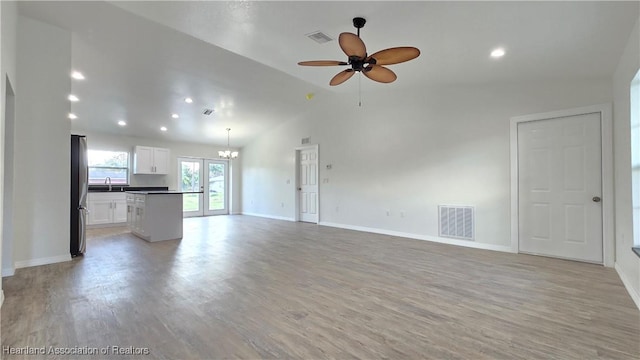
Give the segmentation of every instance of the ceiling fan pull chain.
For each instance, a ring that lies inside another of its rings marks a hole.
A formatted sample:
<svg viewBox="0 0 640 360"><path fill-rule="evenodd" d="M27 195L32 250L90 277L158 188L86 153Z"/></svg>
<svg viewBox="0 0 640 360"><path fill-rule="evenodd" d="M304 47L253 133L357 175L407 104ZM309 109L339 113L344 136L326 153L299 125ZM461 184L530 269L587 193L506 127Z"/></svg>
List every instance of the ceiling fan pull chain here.
<svg viewBox="0 0 640 360"><path fill-rule="evenodd" d="M359 78L358 83L359 81L359 107L361 107L361 98L362 100L361 93L361 84L362 74L360 71L358 78Z"/></svg>

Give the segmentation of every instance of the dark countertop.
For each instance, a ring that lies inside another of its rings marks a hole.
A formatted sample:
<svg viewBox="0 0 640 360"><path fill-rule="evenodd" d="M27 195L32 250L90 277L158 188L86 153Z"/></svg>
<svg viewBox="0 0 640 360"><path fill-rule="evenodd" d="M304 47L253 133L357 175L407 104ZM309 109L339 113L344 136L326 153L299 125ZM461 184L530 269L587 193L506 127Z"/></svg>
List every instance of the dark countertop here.
<svg viewBox="0 0 640 360"><path fill-rule="evenodd" d="M134 194L147 195L157 195L176 194L201 194L204 192L202 191L179 191L159 190L146 190L142 191L126 191L126 193Z"/></svg>
<svg viewBox="0 0 640 360"><path fill-rule="evenodd" d="M122 185L112 185L112 189L111 192L135 191L168 191L168 187L141 187ZM109 192L109 185L88 185L88 192Z"/></svg>

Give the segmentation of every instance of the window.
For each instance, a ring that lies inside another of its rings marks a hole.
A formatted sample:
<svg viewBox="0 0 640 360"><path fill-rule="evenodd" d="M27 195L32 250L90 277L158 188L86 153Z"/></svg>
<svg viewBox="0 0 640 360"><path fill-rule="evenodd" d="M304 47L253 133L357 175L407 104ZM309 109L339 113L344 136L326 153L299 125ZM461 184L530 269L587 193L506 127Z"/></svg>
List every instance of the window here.
<svg viewBox="0 0 640 360"><path fill-rule="evenodd" d="M93 185L100 184L104 184L107 177L111 179L111 184L126 185L129 183L129 156L128 152L118 151L88 150L88 161L89 167L88 171L89 175L89 184Z"/></svg>

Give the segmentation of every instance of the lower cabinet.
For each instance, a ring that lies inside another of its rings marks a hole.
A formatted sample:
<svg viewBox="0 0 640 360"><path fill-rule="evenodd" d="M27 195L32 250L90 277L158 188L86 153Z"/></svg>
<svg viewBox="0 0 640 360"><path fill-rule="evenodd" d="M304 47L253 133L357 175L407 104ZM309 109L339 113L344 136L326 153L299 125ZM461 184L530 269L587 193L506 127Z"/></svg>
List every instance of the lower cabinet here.
<svg viewBox="0 0 640 360"><path fill-rule="evenodd" d="M127 222L130 229L133 234L143 239L151 242L175 239L180 239L183 235L182 193L177 193L157 194L127 194Z"/></svg>
<svg viewBox="0 0 640 360"><path fill-rule="evenodd" d="M87 198L88 218L88 225L100 225L123 224L127 222L127 208L126 197L124 193L115 192L117 193L89 193Z"/></svg>

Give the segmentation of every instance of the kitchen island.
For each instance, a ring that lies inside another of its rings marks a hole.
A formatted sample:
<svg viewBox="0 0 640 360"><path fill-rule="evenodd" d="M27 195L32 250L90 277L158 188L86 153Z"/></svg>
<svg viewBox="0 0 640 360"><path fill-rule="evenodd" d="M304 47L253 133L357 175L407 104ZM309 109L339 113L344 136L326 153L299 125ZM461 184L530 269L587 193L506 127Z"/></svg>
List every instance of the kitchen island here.
<svg viewBox="0 0 640 360"><path fill-rule="evenodd" d="M127 224L133 234L147 241L152 242L177 239L181 239L183 235L183 193L199 193L197 192L161 191L126 191L127 211Z"/></svg>

